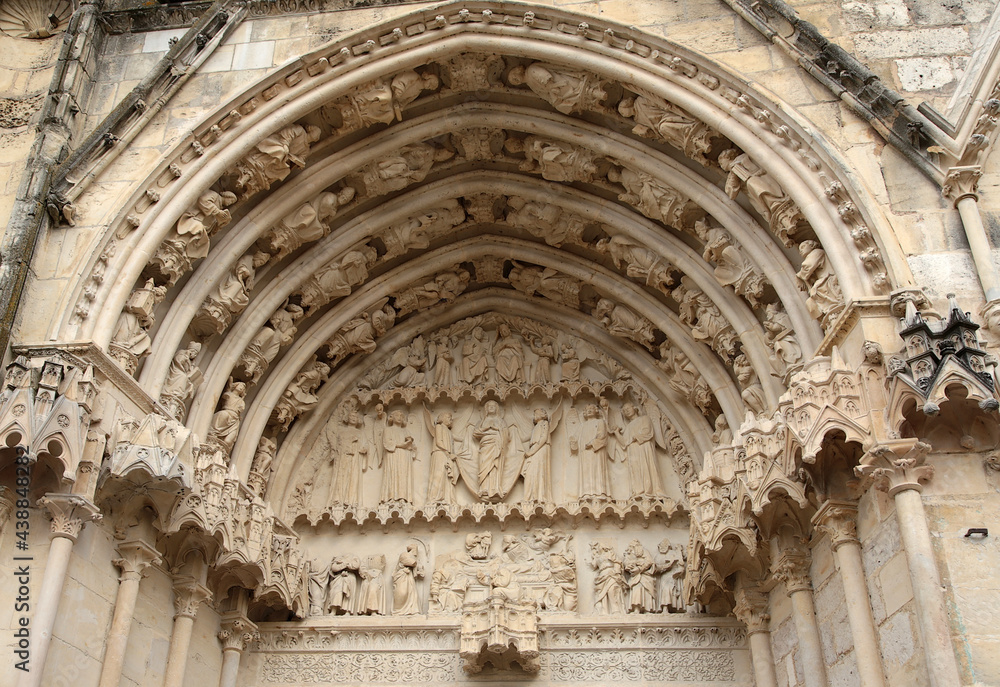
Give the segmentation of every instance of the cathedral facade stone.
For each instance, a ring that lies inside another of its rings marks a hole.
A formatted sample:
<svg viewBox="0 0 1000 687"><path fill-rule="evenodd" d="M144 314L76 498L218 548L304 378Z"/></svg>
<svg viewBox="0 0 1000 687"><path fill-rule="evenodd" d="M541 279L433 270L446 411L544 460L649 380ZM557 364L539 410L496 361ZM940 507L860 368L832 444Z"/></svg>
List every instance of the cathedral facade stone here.
<svg viewBox="0 0 1000 687"><path fill-rule="evenodd" d="M0 599L10 660L0 668L0 682L24 687L471 684L942 687L1000 684L998 562L1000 276L994 254L999 172L992 152L1000 106L1000 10L985 0L810 4L777 0L365 3L324 0L182 2L7 0L0 9L3 245L0 416Z"/></svg>

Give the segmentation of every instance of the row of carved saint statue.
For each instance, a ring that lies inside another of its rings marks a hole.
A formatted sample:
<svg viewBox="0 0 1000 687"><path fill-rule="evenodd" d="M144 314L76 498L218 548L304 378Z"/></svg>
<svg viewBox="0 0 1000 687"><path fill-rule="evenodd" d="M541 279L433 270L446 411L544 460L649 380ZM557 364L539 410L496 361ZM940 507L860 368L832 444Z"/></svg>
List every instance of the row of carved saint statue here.
<svg viewBox="0 0 1000 687"><path fill-rule="evenodd" d="M336 615L400 615L433 614L460 613L466 604L474 604L497 594L511 601L531 603L543 611L579 613L575 538L546 528L524 534L503 536L500 553L491 555L493 535L489 532L467 534L464 549L437 556L430 579L425 607L420 581L426 577L427 549L423 540L410 539L391 572L391 587L386 584L386 555L337 554L326 564L314 559L309 566L309 616ZM655 557L637 540L632 540L619 557L614 542L601 540L590 542L588 564L594 572L593 613L599 615L634 613L686 612L683 596L685 565L684 550L665 539L659 543Z"/></svg>
<svg viewBox="0 0 1000 687"><path fill-rule="evenodd" d="M380 471L377 504L418 504L414 476L428 475L422 502L425 506L446 506L473 501L500 502L509 496L519 481L522 485L521 504L544 505L579 501L594 506L613 500L652 502L666 497L659 464L665 444L658 410L653 402L641 407L632 402L582 396L577 404L563 396L551 399L539 394L537 399L509 397L502 403L490 398L482 404L469 400L456 404L437 398L429 408L425 400L414 414L398 408L387 411L379 402L367 412L351 405L329 423L308 457L314 467L292 491L285 509L288 517L335 508L356 509L376 501L373 478L366 493L364 473Z"/></svg>

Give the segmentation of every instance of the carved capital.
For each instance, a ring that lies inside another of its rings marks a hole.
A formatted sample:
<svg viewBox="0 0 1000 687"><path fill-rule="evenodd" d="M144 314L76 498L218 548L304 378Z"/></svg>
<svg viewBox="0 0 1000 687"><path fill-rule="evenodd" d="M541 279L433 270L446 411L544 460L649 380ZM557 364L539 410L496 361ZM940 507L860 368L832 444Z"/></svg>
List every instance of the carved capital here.
<svg viewBox="0 0 1000 687"><path fill-rule="evenodd" d="M739 588L736 592L736 604L734 610L736 617L747 626L748 634L769 632L769 626L770 616L768 612L768 601L766 595L755 589Z"/></svg>
<svg viewBox="0 0 1000 687"><path fill-rule="evenodd" d="M893 291L890 295L890 312L894 317L901 318L905 315L907 303L912 303L918 312L930 307L931 303L922 290L914 288L906 288Z"/></svg>
<svg viewBox="0 0 1000 687"><path fill-rule="evenodd" d="M239 611L228 613L223 615L220 621L220 629L218 636L223 647L223 651L231 650L241 653L260 637L257 626Z"/></svg>
<svg viewBox="0 0 1000 687"><path fill-rule="evenodd" d="M141 579L150 565L156 564L161 561L159 553L148 544L140 540L134 540L120 543L117 547L120 557L113 559L112 563L120 569L119 580L124 581L129 579L136 580Z"/></svg>
<svg viewBox="0 0 1000 687"><path fill-rule="evenodd" d="M921 492L925 483L934 475L934 466L924 464L927 453L931 450L931 446L914 438L888 441L874 446L864 455L859 466L855 467L855 473L860 476L871 476L877 489L887 492L891 497L902 491L913 489Z"/></svg>
<svg viewBox="0 0 1000 687"><path fill-rule="evenodd" d="M812 587L811 583L810 566L811 558L807 551L799 547L792 547L784 551L774 563L772 571L773 576L776 580L785 584L787 592L791 594L800 591L810 591Z"/></svg>
<svg viewBox="0 0 1000 687"><path fill-rule="evenodd" d="M829 537L834 550L847 543L858 543L857 530L857 506L851 502L831 499L825 502L813 517L812 521L817 531Z"/></svg>
<svg viewBox="0 0 1000 687"><path fill-rule="evenodd" d="M174 605L175 611L174 618L185 617L194 619L201 603L211 598L211 592L191 576L179 576L174 578L173 588L174 594Z"/></svg>
<svg viewBox="0 0 1000 687"><path fill-rule="evenodd" d="M965 167L954 167L948 171L945 181L942 187L942 194L947 198L953 200L956 205L964 198L970 197L978 201L978 182L982 175L982 169L977 166L969 166Z"/></svg>
<svg viewBox="0 0 1000 687"><path fill-rule="evenodd" d="M92 521L100 521L102 517L97 506L84 497L76 494L52 493L44 496L37 501L37 505L46 509L51 520L51 534L55 537L65 537L75 542L86 523Z"/></svg>

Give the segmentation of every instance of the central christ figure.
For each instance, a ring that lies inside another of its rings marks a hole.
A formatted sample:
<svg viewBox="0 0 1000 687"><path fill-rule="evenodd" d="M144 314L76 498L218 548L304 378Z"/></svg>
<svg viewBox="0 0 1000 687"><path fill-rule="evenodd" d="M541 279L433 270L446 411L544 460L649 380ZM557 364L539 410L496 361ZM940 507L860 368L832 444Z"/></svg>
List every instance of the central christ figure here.
<svg viewBox="0 0 1000 687"><path fill-rule="evenodd" d="M485 416L472 434L479 442L479 496L488 501L497 501L503 498L504 492L502 481L503 469L503 461L509 439L509 430L500 414L499 404L491 399L485 405Z"/></svg>

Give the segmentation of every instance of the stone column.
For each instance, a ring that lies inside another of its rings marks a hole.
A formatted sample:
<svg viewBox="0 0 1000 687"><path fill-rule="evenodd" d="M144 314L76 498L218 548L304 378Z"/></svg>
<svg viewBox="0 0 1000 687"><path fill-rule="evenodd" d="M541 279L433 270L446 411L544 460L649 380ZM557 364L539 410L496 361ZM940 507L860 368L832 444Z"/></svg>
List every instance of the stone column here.
<svg viewBox="0 0 1000 687"><path fill-rule="evenodd" d="M792 604L793 617L799 642L798 647L803 666L806 687L826 687L827 683L826 668L823 656L820 633L815 612L810 574L810 557L807 551L800 546L786 548L777 559L773 568L773 576L779 581L784 583Z"/></svg>
<svg viewBox="0 0 1000 687"><path fill-rule="evenodd" d="M223 661L219 685L223 687L236 687L239 664L243 651L258 637L257 626L239 611L224 614L221 619L221 629L218 636L223 646Z"/></svg>
<svg viewBox="0 0 1000 687"><path fill-rule="evenodd" d="M931 446L914 439L901 439L876 446L866 454L856 472L874 477L876 488L887 492L894 500L901 539L909 570L916 615L931 687L949 687L961 684L960 673L951 640L950 624L940 574L936 565L930 533L921 497L922 483L933 477L933 466L923 464Z"/></svg>
<svg viewBox="0 0 1000 687"><path fill-rule="evenodd" d="M989 328L996 331L1000 328L1000 275L993 261L991 247L978 205L978 182L982 175L981 169L977 166L960 166L949 170L942 188L943 195L952 200L961 217L963 228L968 241L980 283L984 292L986 304L981 312Z"/></svg>
<svg viewBox="0 0 1000 687"><path fill-rule="evenodd" d="M847 614L854 642L855 655L861 687L884 687L885 683L882 668L882 660L866 580L862 563L861 548L856 529L857 507L853 503L837 500L827 500L811 520L817 529L830 538L836 563L839 570L844 591Z"/></svg>
<svg viewBox="0 0 1000 687"><path fill-rule="evenodd" d="M210 598L211 594L195 577L189 575L175 577L173 586L175 614L163 687L182 687L194 621L200 604Z"/></svg>
<svg viewBox="0 0 1000 687"><path fill-rule="evenodd" d="M60 493L52 493L38 499L37 505L47 509L51 519L51 541L41 584L36 596L37 600L32 626L35 640L32 644L31 667L30 672L18 674L18 687L40 687L56 616L64 587L66 575L74 543L87 522L101 520L98 508L89 500L79 495Z"/></svg>
<svg viewBox="0 0 1000 687"><path fill-rule="evenodd" d="M112 561L121 571L119 577L120 583L116 598L111 627L107 639L100 680L99 687L117 687L119 684L140 582L149 566L161 561L155 549L141 540L120 543L117 548L121 557Z"/></svg>
<svg viewBox="0 0 1000 687"><path fill-rule="evenodd" d="M767 596L756 590L741 586L737 587L734 614L746 625L748 634L756 687L777 687L777 679L770 639L769 624L770 617L767 611Z"/></svg>

